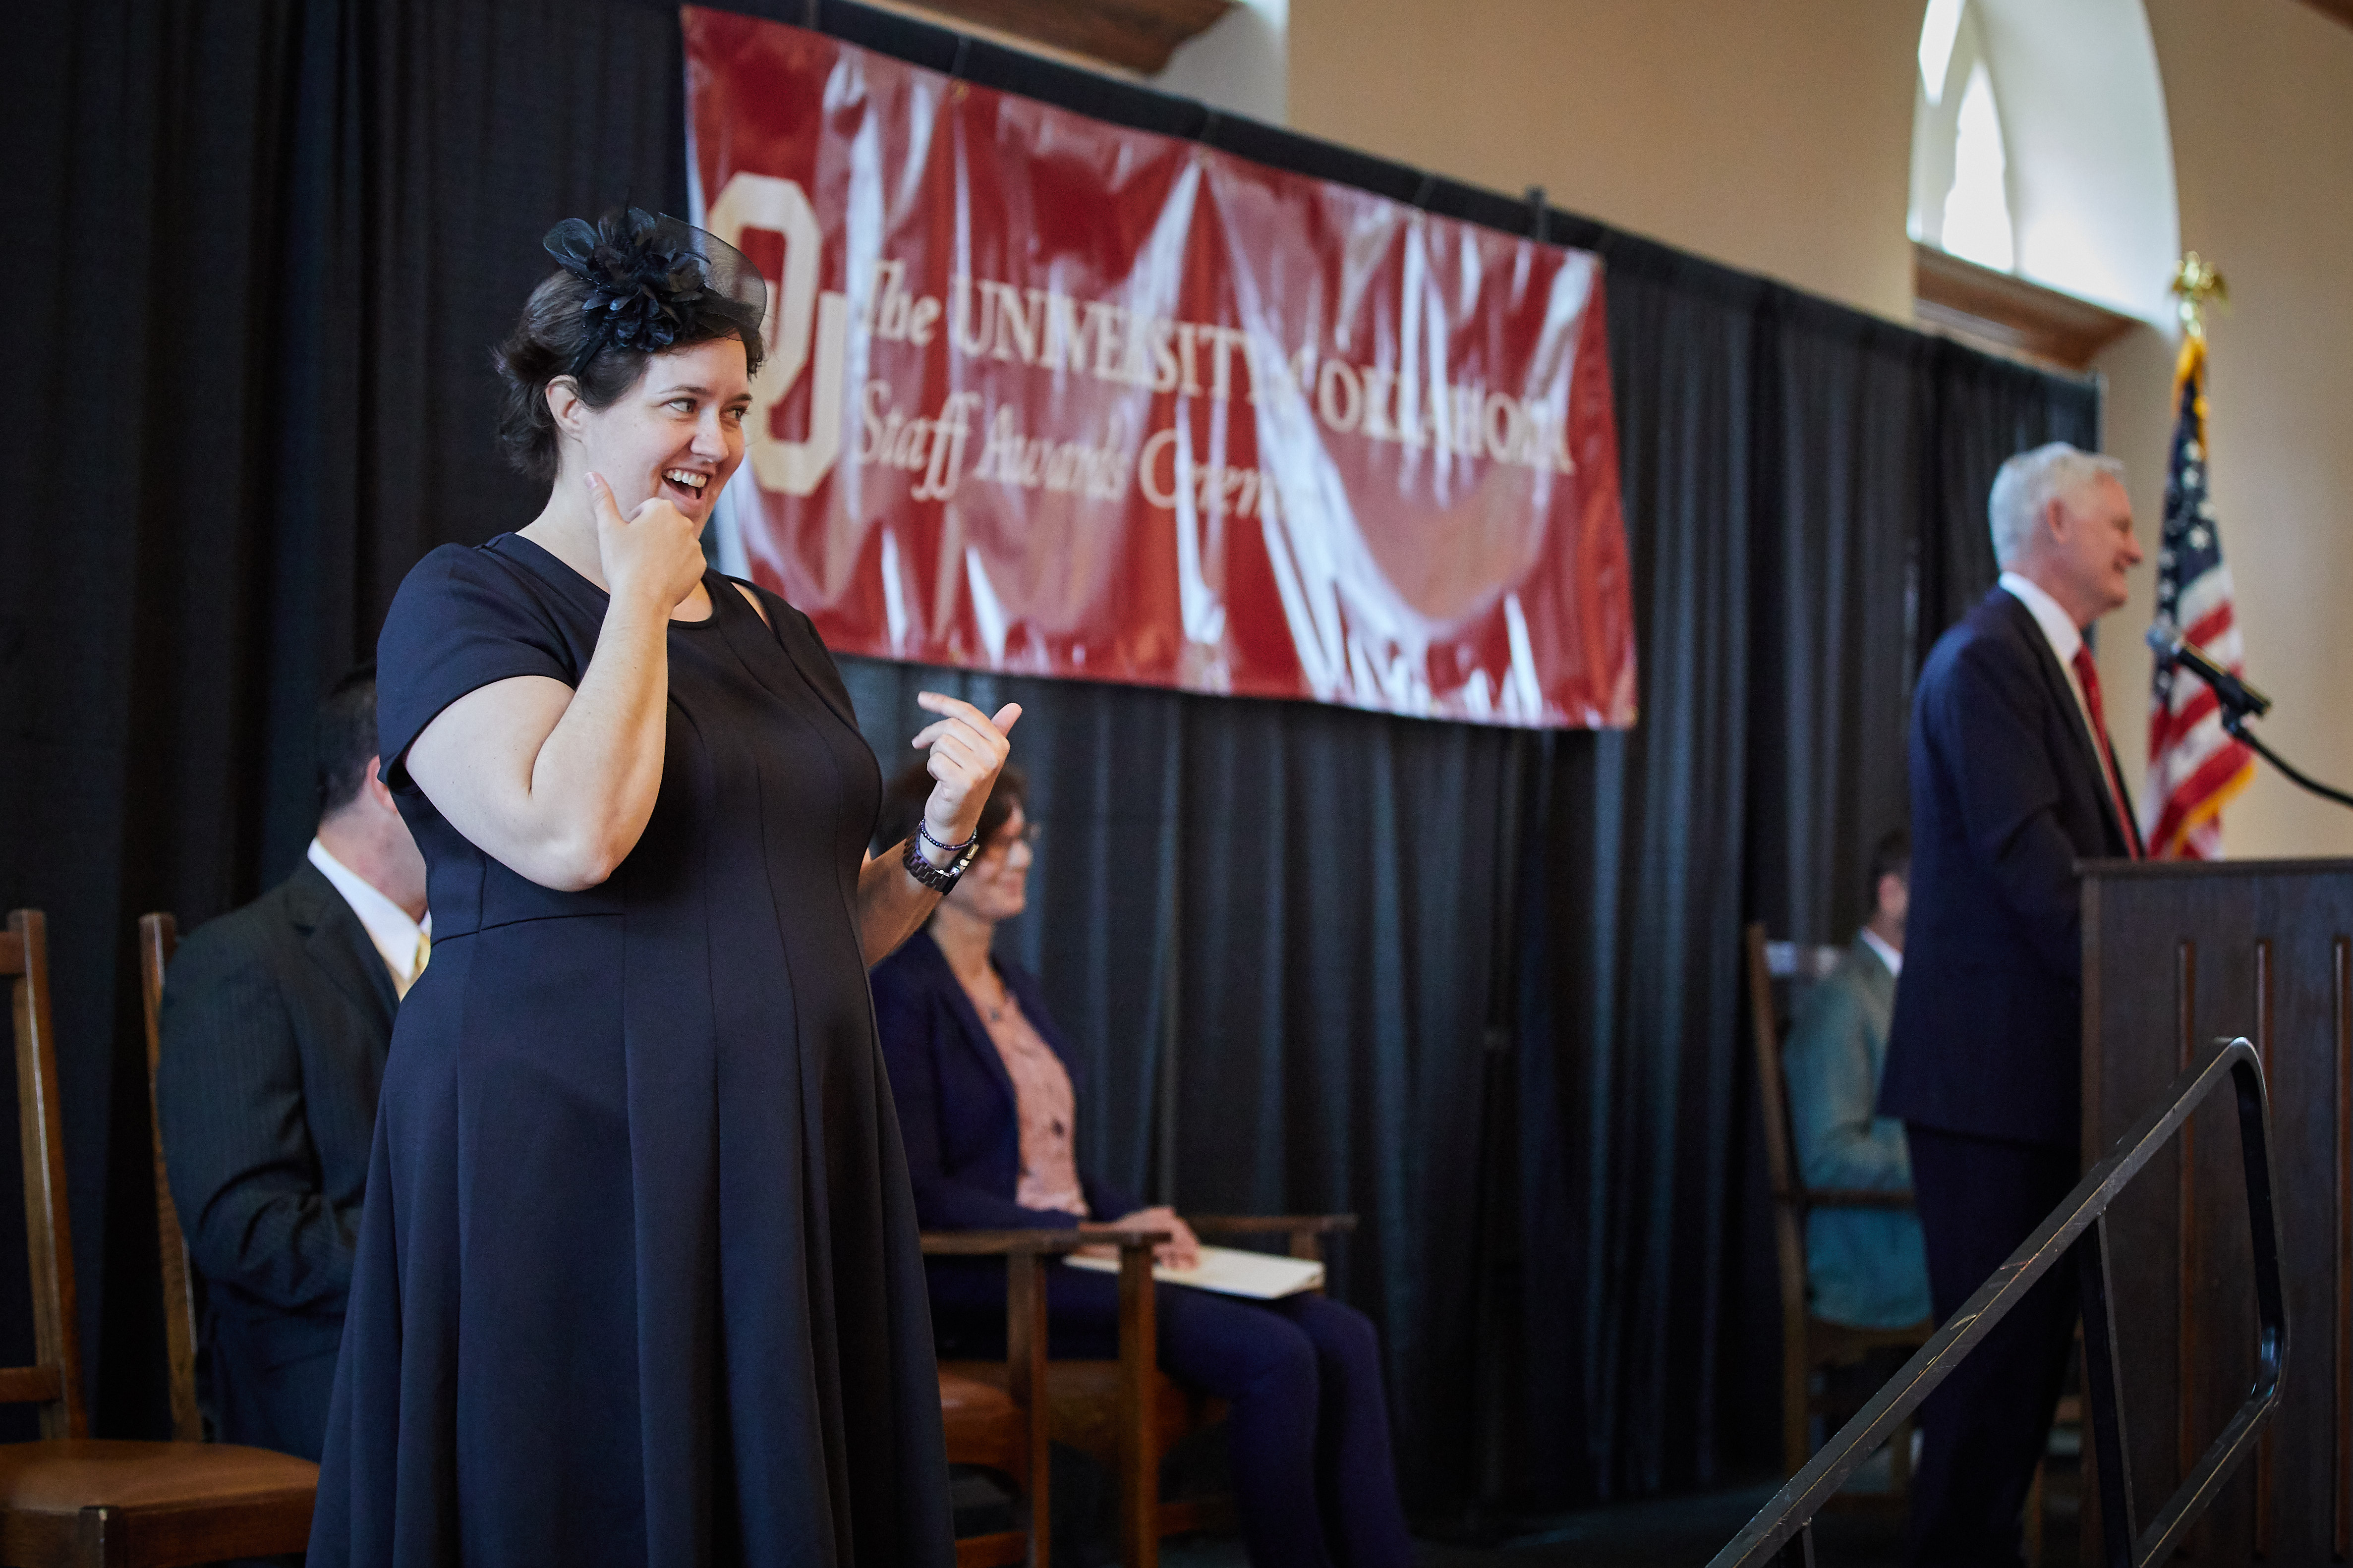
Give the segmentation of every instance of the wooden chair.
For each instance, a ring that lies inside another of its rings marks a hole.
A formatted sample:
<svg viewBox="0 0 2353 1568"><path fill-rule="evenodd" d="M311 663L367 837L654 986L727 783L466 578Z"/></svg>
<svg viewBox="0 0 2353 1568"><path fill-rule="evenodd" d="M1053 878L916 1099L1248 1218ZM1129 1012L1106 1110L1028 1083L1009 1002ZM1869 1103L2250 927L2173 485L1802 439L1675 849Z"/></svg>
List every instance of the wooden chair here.
<svg viewBox="0 0 2353 1568"><path fill-rule="evenodd" d="M72 1258L43 917L37 910L13 911L0 938L0 975L11 980L22 1159L37 1363L33 1366L0 1368L0 1403L37 1405L44 1440L0 1446L0 1563L17 1568L172 1568L227 1558L302 1552L307 1542L318 1469L305 1460L253 1448L196 1443L89 1439L79 1359Z"/></svg>
<svg viewBox="0 0 2353 1568"><path fill-rule="evenodd" d="M201 1442L205 1436L196 1389L195 1357L196 1330L193 1282L187 1261L185 1242L167 1178L156 1084L160 1059L160 1009L165 973L177 944L176 920L170 913L149 913L137 922L150 1104L150 1122L174 1439L183 1442Z"/></svg>
<svg viewBox="0 0 2353 1568"><path fill-rule="evenodd" d="M1121 1300L1117 1361L1061 1360L1052 1363L1046 1378L1051 1438L1086 1453L1113 1472L1120 1490L1119 1549L1125 1568L1157 1568L1159 1542L1166 1536L1222 1525L1232 1516L1229 1497L1163 1500L1160 1480L1162 1463L1179 1441L1224 1419L1226 1405L1163 1373L1157 1365L1155 1307L1152 1274L1154 1247L1169 1238L1165 1231L1093 1231L1080 1238L1086 1243L1118 1247ZM1292 1257L1318 1259L1324 1237L1354 1231L1356 1220L1352 1215L1276 1216L1193 1215L1188 1222L1203 1239L1285 1237ZM997 1363L946 1363L944 1372L1000 1384L1008 1371Z"/></svg>
<svg viewBox="0 0 2353 1568"><path fill-rule="evenodd" d="M1785 1468L1793 1475L1811 1456L1810 1418L1828 1412L1828 1401L1815 1387L1816 1375L1858 1362L1874 1351L1889 1348L1913 1350L1925 1343L1936 1327L1931 1320L1893 1330L1863 1329L1825 1321L1811 1313L1807 1282L1805 1237L1807 1215L1818 1208L1912 1208L1910 1192L1808 1189L1798 1166L1782 1056L1784 1023L1773 992L1776 978L1820 980L1839 952L1768 942L1763 925L1751 922L1745 931L1749 1000L1773 1205L1783 1320L1783 1425ZM1905 1507L1908 1503L1912 1426L1907 1421L1888 1443L1892 1483L1886 1494L1841 1493L1834 1505L1843 1508Z"/></svg>
<svg viewBox="0 0 2353 1568"><path fill-rule="evenodd" d="M1001 1380L972 1377L944 1367L938 1376L949 1463L982 1466L1008 1478L1016 1486L1018 1529L957 1540L957 1568L1048 1568L1050 1552L1050 1467L1049 1459L1046 1266L1053 1259L1092 1240L1069 1230L928 1233L921 1239L925 1256L1004 1257L1007 1264L1008 1357Z"/></svg>

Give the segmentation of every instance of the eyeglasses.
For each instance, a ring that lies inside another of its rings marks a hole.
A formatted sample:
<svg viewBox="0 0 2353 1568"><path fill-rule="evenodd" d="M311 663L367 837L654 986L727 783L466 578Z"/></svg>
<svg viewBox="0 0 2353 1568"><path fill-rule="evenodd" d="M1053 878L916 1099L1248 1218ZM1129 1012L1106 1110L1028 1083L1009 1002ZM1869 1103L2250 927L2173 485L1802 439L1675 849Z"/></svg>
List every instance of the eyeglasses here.
<svg viewBox="0 0 2353 1568"><path fill-rule="evenodd" d="M1027 846L1034 851L1040 836L1042 825L1034 821L1027 823L1018 832L1000 832L992 837L981 850L977 859L1008 854L1016 844Z"/></svg>

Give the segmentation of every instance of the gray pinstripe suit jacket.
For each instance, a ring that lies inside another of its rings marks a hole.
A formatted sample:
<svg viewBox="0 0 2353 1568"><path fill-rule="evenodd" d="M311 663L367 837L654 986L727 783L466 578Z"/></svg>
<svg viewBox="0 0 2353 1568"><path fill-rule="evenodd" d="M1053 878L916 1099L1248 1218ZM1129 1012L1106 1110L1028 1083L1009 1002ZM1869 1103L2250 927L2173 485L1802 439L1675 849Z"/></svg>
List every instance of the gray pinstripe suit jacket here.
<svg viewBox="0 0 2353 1568"><path fill-rule="evenodd" d="M170 1184L204 1292L211 1398L224 1439L315 1455L346 1299L380 1088L396 1001L389 972L348 903L307 861L290 879L244 908L203 925L180 945L164 991L158 1099Z"/></svg>

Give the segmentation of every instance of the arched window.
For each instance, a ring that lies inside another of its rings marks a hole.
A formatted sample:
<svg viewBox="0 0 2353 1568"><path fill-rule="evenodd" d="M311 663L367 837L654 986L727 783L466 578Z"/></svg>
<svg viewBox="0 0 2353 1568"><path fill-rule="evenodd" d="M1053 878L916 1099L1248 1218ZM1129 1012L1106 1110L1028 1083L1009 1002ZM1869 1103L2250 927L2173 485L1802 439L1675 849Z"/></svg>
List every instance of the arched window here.
<svg viewBox="0 0 2353 1568"><path fill-rule="evenodd" d="M2171 320L2166 289L2180 249L2169 132L2154 44L2142 0L1926 0L1917 57L1909 229L1918 244L2155 323Z"/></svg>
<svg viewBox="0 0 2353 1568"><path fill-rule="evenodd" d="M1926 16L1919 52L1910 230L1914 239L2005 273L2016 268L2016 247L2007 148L1991 71L1987 61L1978 7L1963 0L1931 0Z"/></svg>
<svg viewBox="0 0 2353 1568"><path fill-rule="evenodd" d="M1999 270L2010 271L2015 265L2015 244L2007 177L2008 161L1989 73L1981 61L1972 70L1956 117L1952 183L1943 203L1941 241L1947 251Z"/></svg>

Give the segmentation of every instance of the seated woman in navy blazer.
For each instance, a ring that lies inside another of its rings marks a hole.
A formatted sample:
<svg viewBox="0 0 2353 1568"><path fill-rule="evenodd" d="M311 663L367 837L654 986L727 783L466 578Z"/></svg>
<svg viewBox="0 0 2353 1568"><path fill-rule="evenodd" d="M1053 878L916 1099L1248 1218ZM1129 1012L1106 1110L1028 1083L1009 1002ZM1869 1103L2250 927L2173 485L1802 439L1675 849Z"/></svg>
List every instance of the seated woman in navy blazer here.
<svg viewBox="0 0 2353 1568"><path fill-rule="evenodd" d="M925 1229L1070 1227L1115 1220L1174 1232L1162 1260L1182 1268L1193 1260L1198 1242L1172 1209L1146 1206L1076 1163L1078 1095L1069 1048L1047 1011L1035 977L990 951L997 923L1023 910L1033 842L1019 773L1007 767L979 820L979 853L924 929L871 971L880 1034L906 1150L919 1221ZM1376 1331L1360 1311L1316 1294L1261 1303L1165 1284L1156 1289L1160 1365L1173 1376L1229 1401L1229 1444L1240 1524L1252 1563L1263 1568L1403 1568L1412 1552L1396 1489ZM1054 1355L1103 1358L1116 1353L1117 1279L1057 1264L1049 1273L1050 1346ZM934 1259L930 1276L935 1330L944 1345L1003 1342L1003 1274L977 1260ZM887 837L913 832L932 784L919 763L887 795L881 828Z"/></svg>

